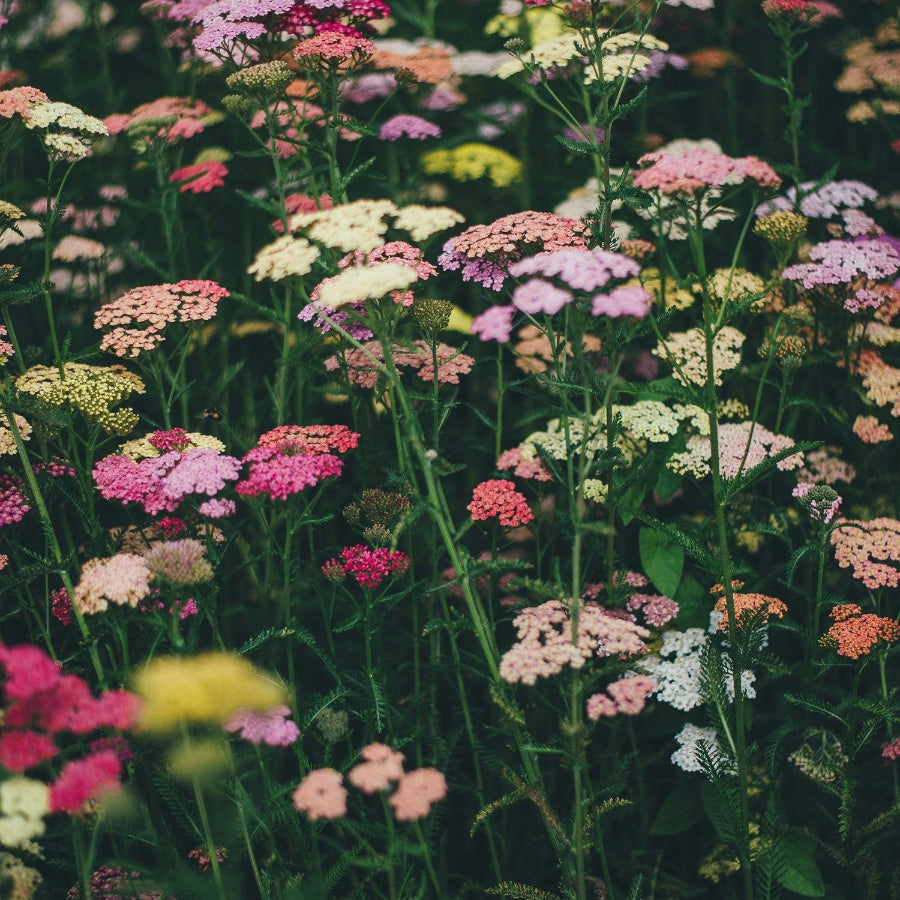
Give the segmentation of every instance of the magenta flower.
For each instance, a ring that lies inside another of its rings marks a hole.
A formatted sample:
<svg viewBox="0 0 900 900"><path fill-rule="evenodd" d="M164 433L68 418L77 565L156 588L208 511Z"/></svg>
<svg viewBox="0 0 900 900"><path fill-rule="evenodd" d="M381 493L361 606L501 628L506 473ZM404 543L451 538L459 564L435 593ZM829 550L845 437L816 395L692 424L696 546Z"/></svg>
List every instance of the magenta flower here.
<svg viewBox="0 0 900 900"><path fill-rule="evenodd" d="M256 447L243 457L243 462L250 465L247 477L236 484L236 491L245 496L267 496L271 499L285 500L308 487L313 487L326 478L339 476L343 468L342 460L330 454L286 454L270 447Z"/></svg>
<svg viewBox="0 0 900 900"><path fill-rule="evenodd" d="M411 559L401 551L392 551L385 548L370 548L364 545L355 545L343 548L340 558L334 558L326 562L322 567L323 573L331 580L337 581L348 575L352 576L361 586L368 588L378 587L387 577L407 572Z"/></svg>

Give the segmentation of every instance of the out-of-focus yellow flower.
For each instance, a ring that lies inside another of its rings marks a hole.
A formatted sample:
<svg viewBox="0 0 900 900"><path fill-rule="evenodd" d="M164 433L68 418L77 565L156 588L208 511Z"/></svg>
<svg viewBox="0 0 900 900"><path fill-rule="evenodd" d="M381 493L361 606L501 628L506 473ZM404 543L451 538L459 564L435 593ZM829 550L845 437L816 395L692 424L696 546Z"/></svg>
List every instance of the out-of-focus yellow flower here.
<svg viewBox="0 0 900 900"><path fill-rule="evenodd" d="M522 16L513 16L498 14L488 21L485 27L485 34L496 34L502 37L519 37L522 30L523 21L532 45L561 34L571 29L565 23L562 10L549 6L539 7L535 6L525 10Z"/></svg>
<svg viewBox="0 0 900 900"><path fill-rule="evenodd" d="M506 187L521 178L521 163L514 157L501 149L485 144L474 142L462 144L453 148L432 151L423 155L421 159L423 170L429 174L445 174L458 181L471 181L483 177L488 177L495 187Z"/></svg>
<svg viewBox="0 0 900 900"><path fill-rule="evenodd" d="M222 724L239 708L265 711L284 703L286 699L285 689L271 677L261 672L247 658L216 651L190 657L157 657L135 675L133 681L134 688L143 701L140 725L145 731L160 733L176 730L184 725L198 723Z"/></svg>

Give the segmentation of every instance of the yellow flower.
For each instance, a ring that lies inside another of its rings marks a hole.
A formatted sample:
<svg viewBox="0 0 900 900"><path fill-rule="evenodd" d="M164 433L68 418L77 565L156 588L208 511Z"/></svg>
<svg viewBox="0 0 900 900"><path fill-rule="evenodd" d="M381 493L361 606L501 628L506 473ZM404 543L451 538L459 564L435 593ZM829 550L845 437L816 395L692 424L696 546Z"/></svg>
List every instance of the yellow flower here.
<svg viewBox="0 0 900 900"><path fill-rule="evenodd" d="M260 671L246 658L219 651L214 651L191 657L157 657L133 677L134 688L143 700L141 726L145 731L158 733L176 730L183 725L197 723L223 724L237 709L244 708L265 711L286 702L286 693L282 685Z"/></svg>
<svg viewBox="0 0 900 900"><path fill-rule="evenodd" d="M424 171L429 174L446 174L460 182L476 180L487 176L495 187L506 187L521 178L521 163L514 157L501 149L480 143L466 143L450 149L436 150L423 155L421 161Z"/></svg>

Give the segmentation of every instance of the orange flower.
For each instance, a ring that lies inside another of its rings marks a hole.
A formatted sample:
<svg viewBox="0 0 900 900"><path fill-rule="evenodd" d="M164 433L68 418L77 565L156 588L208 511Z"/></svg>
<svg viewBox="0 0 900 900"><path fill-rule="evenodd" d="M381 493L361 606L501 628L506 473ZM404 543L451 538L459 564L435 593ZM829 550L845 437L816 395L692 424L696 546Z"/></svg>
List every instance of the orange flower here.
<svg viewBox="0 0 900 900"><path fill-rule="evenodd" d="M770 616L782 618L787 607L780 599L757 593L734 593L735 623L737 627L742 627L752 619L760 618L760 624L765 624ZM718 626L719 631L728 631L727 606L725 596L720 596L715 605L715 610L723 614Z"/></svg>

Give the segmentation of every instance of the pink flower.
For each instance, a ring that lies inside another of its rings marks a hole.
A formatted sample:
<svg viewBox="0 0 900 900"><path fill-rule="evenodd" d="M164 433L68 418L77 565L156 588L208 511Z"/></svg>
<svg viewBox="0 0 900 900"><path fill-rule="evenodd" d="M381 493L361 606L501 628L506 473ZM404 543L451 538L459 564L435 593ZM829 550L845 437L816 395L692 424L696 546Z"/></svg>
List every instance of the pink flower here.
<svg viewBox="0 0 900 900"><path fill-rule="evenodd" d="M900 736L889 743L882 744L882 757L892 761L900 758Z"/></svg>
<svg viewBox="0 0 900 900"><path fill-rule="evenodd" d="M342 454L358 446L360 434L352 431L345 425L284 425L275 428L261 435L257 442L257 447L271 447L285 453L297 453L315 455L336 452Z"/></svg>
<svg viewBox="0 0 900 900"><path fill-rule="evenodd" d="M292 794L294 806L297 810L306 813L311 820L340 818L346 814L347 810L346 800L348 791L343 787L341 774L332 768L323 768L309 772Z"/></svg>
<svg viewBox="0 0 900 900"><path fill-rule="evenodd" d="M51 813L64 812L75 814L79 812L86 801L119 789L119 778L123 769L117 753L110 749L98 752L82 759L69 761L63 768L57 780L50 788L49 804Z"/></svg>
<svg viewBox="0 0 900 900"><path fill-rule="evenodd" d="M27 502L24 494L21 489L22 482L14 476L6 474L0 474L0 527L16 523L22 520L31 508Z"/></svg>
<svg viewBox="0 0 900 900"><path fill-rule="evenodd" d="M593 297L591 309L592 315L597 316L604 315L614 318L624 316L630 316L636 318L644 318L648 313L652 300L652 295L645 288L634 286L636 287L620 287L613 290L608 294L598 294Z"/></svg>
<svg viewBox="0 0 900 900"><path fill-rule="evenodd" d="M445 776L435 768L419 768L403 775L398 784L397 788L388 801L394 811L395 818L399 821L411 821L425 817L430 811L433 803L443 799L448 791Z"/></svg>
<svg viewBox="0 0 900 900"><path fill-rule="evenodd" d="M179 192L189 191L195 194L206 193L225 184L224 178L228 173L228 169L223 163L211 160L180 168L171 174L169 179L170 183L180 183Z"/></svg>
<svg viewBox="0 0 900 900"><path fill-rule="evenodd" d="M339 581L343 576L350 575L363 587L374 588L391 575L404 573L409 568L410 558L400 550L391 551L385 548L372 549L364 545L356 545L343 548L340 559L331 559L322 566L322 571L330 580Z"/></svg>
<svg viewBox="0 0 900 900"><path fill-rule="evenodd" d="M855 420L852 427L853 433L863 442L869 444L874 444L893 440L893 434L889 426L880 422L875 416L867 416L859 415Z"/></svg>
<svg viewBox="0 0 900 900"><path fill-rule="evenodd" d="M52 758L57 755L58 749L50 737L30 730L14 730L7 728L0 732L0 763L5 769L15 772L22 772Z"/></svg>
<svg viewBox="0 0 900 900"><path fill-rule="evenodd" d="M357 33L345 33L341 31L326 31L299 42L292 53L297 60L309 60L317 64L323 61L330 63L341 62L348 60L362 61L375 53L375 45Z"/></svg>
<svg viewBox="0 0 900 900"><path fill-rule="evenodd" d="M394 142L404 137L414 140L423 140L430 137L439 138L442 134L439 126L421 117L414 115L401 114L394 116L383 123L379 131L379 138L384 141Z"/></svg>
<svg viewBox="0 0 900 900"><path fill-rule="evenodd" d="M637 161L643 168L634 173L634 186L646 190L656 190L665 195L678 194L696 195L709 189L741 184L748 180L763 188L777 189L782 181L770 166L755 157L732 158L721 153L702 147L695 147L683 153L670 153L666 151L658 151L646 154Z"/></svg>
<svg viewBox="0 0 900 900"><path fill-rule="evenodd" d="M378 743L374 743L362 748L361 755L364 761L350 770L348 776L349 782L365 793L371 794L386 790L390 784L399 780L404 776L403 763L406 757L401 753L393 751L389 746Z"/></svg>
<svg viewBox="0 0 900 900"><path fill-rule="evenodd" d="M248 709L238 709L223 726L224 730L231 733L240 732L240 737L253 744L265 744L269 746L290 746L300 737L300 731L296 724L289 718L291 711L289 707L282 705L263 713Z"/></svg>
<svg viewBox="0 0 900 900"><path fill-rule="evenodd" d="M492 479L481 483L473 490L473 499L467 507L473 520L486 520L497 516L501 525L512 527L523 525L535 518L524 496L516 490L513 482L501 479Z"/></svg>
<svg viewBox="0 0 900 900"><path fill-rule="evenodd" d="M4 693L7 700L17 699L21 700L29 698L34 694L53 687L62 676L59 665L38 648L31 645L21 645L13 647L0 644L0 664L5 670L7 676L4 685Z"/></svg>
<svg viewBox="0 0 900 900"><path fill-rule="evenodd" d="M308 487L313 487L326 478L339 476L343 469L343 461L331 454L288 454L269 447L257 447L247 453L242 460L250 466L247 477L235 485L236 492L245 496L256 496L265 495L272 499L285 500Z"/></svg>

